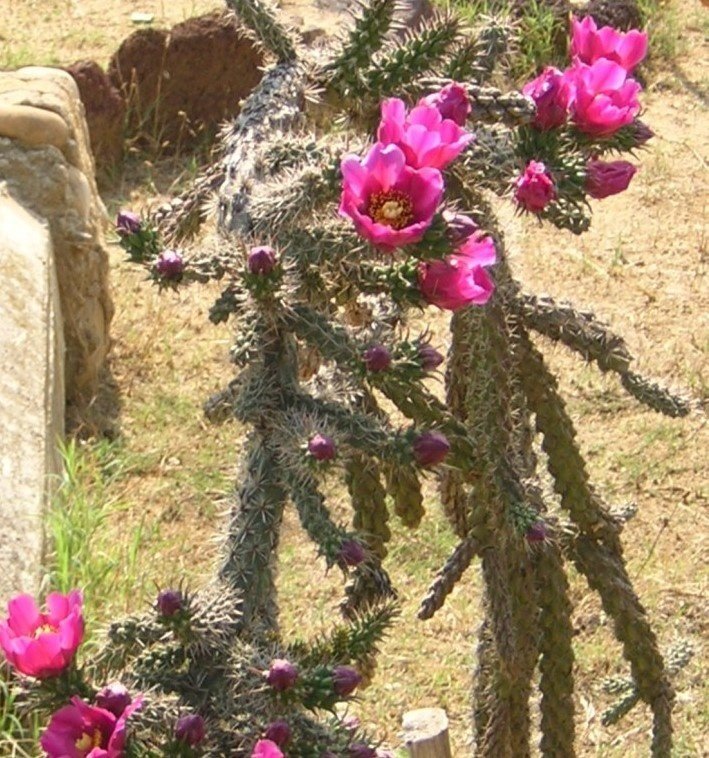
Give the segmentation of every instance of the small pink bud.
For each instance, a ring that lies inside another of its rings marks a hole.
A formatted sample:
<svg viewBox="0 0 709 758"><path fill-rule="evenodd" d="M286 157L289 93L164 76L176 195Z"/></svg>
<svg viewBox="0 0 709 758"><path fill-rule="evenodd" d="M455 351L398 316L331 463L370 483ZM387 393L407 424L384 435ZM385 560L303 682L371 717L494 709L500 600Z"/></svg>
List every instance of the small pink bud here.
<svg viewBox="0 0 709 758"><path fill-rule="evenodd" d="M355 743L350 746L348 755L352 758L377 758L377 751L364 743Z"/></svg>
<svg viewBox="0 0 709 758"><path fill-rule="evenodd" d="M117 215L115 225L116 232L121 236L128 236L136 233L141 230L142 223L139 215L131 211L121 210Z"/></svg>
<svg viewBox="0 0 709 758"><path fill-rule="evenodd" d="M429 431L423 433L416 438L413 443L413 452L416 462L423 467L431 467L443 461L450 450L450 444L447 439L442 433L435 431Z"/></svg>
<svg viewBox="0 0 709 758"><path fill-rule="evenodd" d="M456 82L452 82L437 92L423 98L422 103L436 108L444 119L448 119L453 121L460 126L464 125L472 109L466 88L465 86Z"/></svg>
<svg viewBox="0 0 709 758"><path fill-rule="evenodd" d="M165 250L159 254L155 264L155 268L160 277L166 280L173 281L179 281L182 277L185 266L184 261L180 253L174 250Z"/></svg>
<svg viewBox="0 0 709 758"><path fill-rule="evenodd" d="M336 446L333 439L329 436L321 434L316 434L309 440L307 448L312 457L319 461L326 461L334 459L336 455Z"/></svg>
<svg viewBox="0 0 709 758"><path fill-rule="evenodd" d="M258 246L251 249L248 256L247 263L249 271L253 274L266 276L271 273L277 264L277 256L275 250L268 246Z"/></svg>
<svg viewBox="0 0 709 758"><path fill-rule="evenodd" d="M525 534L527 541L531 543L537 543L544 542L547 536L547 529L545 523L542 521L538 521L529 526Z"/></svg>
<svg viewBox="0 0 709 758"><path fill-rule="evenodd" d="M650 127L646 125L643 121L636 119L633 123L633 131L635 139L635 147L639 147L645 144L656 135L655 134Z"/></svg>
<svg viewBox="0 0 709 758"><path fill-rule="evenodd" d="M108 685L101 690L95 697L95 705L119 717L132 702L132 698L127 688L119 682L115 682Z"/></svg>
<svg viewBox="0 0 709 758"><path fill-rule="evenodd" d="M342 697L346 697L352 694L361 682L363 677L353 668L348 666L338 666L333 669L332 675L333 683L333 688L336 694Z"/></svg>
<svg viewBox="0 0 709 758"><path fill-rule="evenodd" d="M202 743L205 737L205 725L204 720L199 714L188 714L179 718L175 728L175 736L178 741L191 747L195 747Z"/></svg>
<svg viewBox="0 0 709 758"><path fill-rule="evenodd" d="M599 160L590 160L586 167L587 173L585 187L587 194L596 199L602 199L622 192L626 190L637 170L635 166L627 161L619 161L607 162Z"/></svg>
<svg viewBox="0 0 709 758"><path fill-rule="evenodd" d="M441 365L444 360L444 356L437 350L428 343L424 343L419 346L418 355L421 366L422 369L427 372L433 371Z"/></svg>
<svg viewBox="0 0 709 758"><path fill-rule="evenodd" d="M340 548L339 557L342 563L351 567L355 567L362 563L366 557L366 550L360 543L355 540L344 540Z"/></svg>
<svg viewBox="0 0 709 758"><path fill-rule="evenodd" d="M182 594L179 590L167 589L159 592L156 605L159 613L163 616L168 618L174 616L182 610L183 606L183 598Z"/></svg>
<svg viewBox="0 0 709 758"><path fill-rule="evenodd" d="M287 660L281 659L274 659L265 675L267 683L275 690L279 692L285 691L293 687L298 677L298 670L296 666Z"/></svg>
<svg viewBox="0 0 709 758"><path fill-rule="evenodd" d="M279 746L284 746L290 741L292 734L289 724L283 720L277 720L268 726L265 732L265 739L269 740Z"/></svg>
<svg viewBox="0 0 709 758"><path fill-rule="evenodd" d="M554 183L548 172L544 163L536 161L530 161L522 174L516 181L515 199L522 208L533 213L540 213L550 202L556 198L556 191Z"/></svg>
<svg viewBox="0 0 709 758"><path fill-rule="evenodd" d="M443 218L446 223L448 236L453 247L457 248L467 241L469 237L475 234L479 231L479 227L472 218L463 214L454 212L445 209L442 214Z"/></svg>
<svg viewBox="0 0 709 758"><path fill-rule="evenodd" d="M566 120L573 95L573 91L567 77L558 69L551 67L546 67L538 77L524 86L521 92L533 100L536 107L536 114L533 123L539 130L550 130L563 124Z"/></svg>
<svg viewBox="0 0 709 758"><path fill-rule="evenodd" d="M392 360L389 350L384 345L374 345L366 350L363 357L367 370L371 372L379 372L386 371L391 366Z"/></svg>

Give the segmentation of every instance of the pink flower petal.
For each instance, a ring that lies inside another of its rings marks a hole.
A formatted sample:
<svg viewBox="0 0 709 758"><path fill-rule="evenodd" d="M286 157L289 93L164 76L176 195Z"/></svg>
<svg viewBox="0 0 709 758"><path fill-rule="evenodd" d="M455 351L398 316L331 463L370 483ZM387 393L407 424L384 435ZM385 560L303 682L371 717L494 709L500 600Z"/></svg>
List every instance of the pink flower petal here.
<svg viewBox="0 0 709 758"><path fill-rule="evenodd" d="M7 621L9 627L11 631L18 635L32 635L37 627L41 625L42 619L40 612L33 597L26 594L21 594L11 599L8 603L8 611L9 617Z"/></svg>

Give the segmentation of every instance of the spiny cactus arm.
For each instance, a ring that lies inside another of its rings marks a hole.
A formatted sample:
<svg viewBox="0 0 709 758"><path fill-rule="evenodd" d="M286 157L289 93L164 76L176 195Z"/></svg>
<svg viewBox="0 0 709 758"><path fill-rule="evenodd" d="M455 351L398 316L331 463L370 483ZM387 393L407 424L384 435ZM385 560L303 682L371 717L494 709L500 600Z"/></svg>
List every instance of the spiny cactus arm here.
<svg viewBox="0 0 709 758"><path fill-rule="evenodd" d="M394 511L404 525L410 528L418 527L425 513L420 479L415 468L411 465L399 464L391 464L385 467L387 490L393 501Z"/></svg>
<svg viewBox="0 0 709 758"><path fill-rule="evenodd" d="M235 497L231 514L223 560L219 576L241 599L241 628L251 631L256 629L273 630L277 625L277 618L274 564L283 510L287 495L285 488L277 476L278 467L273 451L262 436L253 434L250 438L246 449L239 490Z"/></svg>
<svg viewBox="0 0 709 758"><path fill-rule="evenodd" d="M541 705L541 751L543 756L550 758L563 755L571 758L575 755L574 744L575 733L573 692L574 684L573 672L574 656L572 644L574 632L571 620L572 606L569 597L569 588L560 550L551 538L540 546L534 557L536 570L535 577L540 613L540 687L542 694Z"/></svg>
<svg viewBox="0 0 709 758"><path fill-rule="evenodd" d="M259 85L245 102L239 115L223 135L225 179L219 193L219 205L218 222L221 229L243 236L250 234L252 225L249 210L252 190L261 179L268 164L261 160L262 146L272 144L279 134L288 134L303 122L304 93L307 85L306 70L296 62L286 62L273 67L267 71Z"/></svg>
<svg viewBox="0 0 709 758"><path fill-rule="evenodd" d="M446 599L480 550L480 545L475 538L465 538L457 546L442 568L437 574L435 579L421 603L417 614L419 619L424 620L431 618L444 604Z"/></svg>
<svg viewBox="0 0 709 758"><path fill-rule="evenodd" d="M278 11L266 0L226 0L226 5L236 13L240 21L253 31L258 42L275 55L279 63L295 60L297 54L295 42L291 32L277 19Z"/></svg>
<svg viewBox="0 0 709 758"><path fill-rule="evenodd" d="M292 643L286 651L304 667L314 667L320 665L358 663L367 661L385 636L401 611L395 602L387 602L358 615L345 625L338 626L330 633L314 640Z"/></svg>
<svg viewBox="0 0 709 758"><path fill-rule="evenodd" d="M398 0L369 0L366 4L362 4L354 25L341 49L333 60L323 67L321 75L329 85L345 96L352 88L356 89L360 84L361 71L366 69L383 44L392 24Z"/></svg>
<svg viewBox="0 0 709 758"><path fill-rule="evenodd" d="M161 623L156 614L152 613L138 616L129 616L111 623L105 631L105 643L92 655L91 666L98 680L108 679L110 673L120 670L125 667L129 659L139 651L148 646L169 639L169 633L165 626Z"/></svg>
<svg viewBox="0 0 709 758"><path fill-rule="evenodd" d="M353 537L344 528L340 527L333 522L325 502L325 498L318 489L316 480L312 473L304 466L296 467L289 460L289 465L282 467L283 479L288 489L291 498L298 512L301 524L308 535L319 548L319 554L324 557L329 568L337 564L340 550L344 541Z"/></svg>
<svg viewBox="0 0 709 758"><path fill-rule="evenodd" d="M354 528L365 537L369 548L380 560L387 555L386 543L391 539L391 532L388 526L389 513L386 504L386 491L381 483L380 468L375 457L358 452L345 464L346 482L354 511L353 524Z"/></svg>
<svg viewBox="0 0 709 758"><path fill-rule="evenodd" d="M445 75L456 81L474 80L477 84L482 84L490 78L497 62L507 49L510 36L510 26L496 19L489 19L486 23L457 48L446 63L444 70Z"/></svg>
<svg viewBox="0 0 709 758"><path fill-rule="evenodd" d="M345 587L345 596L339 606L344 618L350 621L384 602L391 602L397 598L397 594L386 571L379 565L378 558L372 556L368 561L357 566L352 572L350 578Z"/></svg>
<svg viewBox="0 0 709 758"><path fill-rule="evenodd" d="M333 200L339 195L340 189L339 172L334 166L325 168L317 165L306 166L279 174L275 180L259 184L251 198L249 210L251 221L251 230L254 235L277 235L288 227L295 224L297 220L311 213L320 206Z"/></svg>
<svg viewBox="0 0 709 758"><path fill-rule="evenodd" d="M351 97L361 98L368 103L376 103L395 92L402 93L414 84L420 76L435 70L437 63L445 57L452 43L457 39L459 31L459 21L454 15L440 15L413 33L405 40L399 43L377 61L362 75L361 90L352 92Z"/></svg>
<svg viewBox="0 0 709 758"><path fill-rule="evenodd" d="M605 727L616 723L641 701L637 686L632 678L610 678L603 681L602 687L606 693L621 696L614 704L603 712L601 720ZM667 652L665 661L668 675L673 678L688 664L694 654L692 646L686 641L682 640L670 648Z"/></svg>
<svg viewBox="0 0 709 758"><path fill-rule="evenodd" d="M691 403L630 370L633 358L623 338L613 332L592 313L579 311L569 304L555 302L551 297L525 294L510 302L529 327L553 340L561 342L588 361L594 361L603 372L611 371L618 374L625 389L637 399L655 410L671 417L684 416L691 412Z"/></svg>
<svg viewBox="0 0 709 758"><path fill-rule="evenodd" d="M437 428L450 435L452 450L448 460L455 465L467 466L469 461L475 456L475 444L468 438L464 425L449 414L444 404L420 385L391 376L382 376L376 386L408 417L422 424ZM305 305L294 304L284 313L284 323L300 338L317 348L326 360L332 360L341 365L357 365L361 360L360 353L344 328L334 325L320 313Z"/></svg>
<svg viewBox="0 0 709 758"><path fill-rule="evenodd" d="M619 529L606 510L601 500L591 487L583 458L575 441L576 433L562 398L558 392L556 379L547 368L541 354L532 343L524 328L520 325L516 334L517 362L521 382L531 410L535 413L537 430L542 434L542 446L548 457L548 466L554 481L554 488L561 498L561 504L584 533L594 538L598 538L615 547L620 555L622 551L618 535Z"/></svg>
<svg viewBox="0 0 709 758"><path fill-rule="evenodd" d="M473 123L484 123L512 127L527 123L533 119L535 114L535 107L533 101L518 91L503 92L496 88L474 84L468 84L467 88L473 110L470 117Z"/></svg>
<svg viewBox="0 0 709 758"><path fill-rule="evenodd" d="M570 558L585 576L591 588L599 592L604 610L613 620L616 635L622 644L625 658L630 662L632 675L640 697L649 705L653 713L652 758L665 758L672 753L672 712L674 695L663 659L658 649L655 635L647 620L646 612L635 593L620 555L610 548L581 534L566 547Z"/></svg>

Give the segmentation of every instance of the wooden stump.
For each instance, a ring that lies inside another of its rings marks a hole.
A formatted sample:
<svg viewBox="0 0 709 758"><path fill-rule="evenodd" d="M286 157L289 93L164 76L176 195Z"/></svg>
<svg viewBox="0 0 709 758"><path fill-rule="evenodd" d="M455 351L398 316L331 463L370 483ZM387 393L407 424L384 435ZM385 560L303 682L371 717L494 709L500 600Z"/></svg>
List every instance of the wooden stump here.
<svg viewBox="0 0 709 758"><path fill-rule="evenodd" d="M448 732L448 720L446 712L439 708L426 708L408 712L404 716L402 721L405 743L411 758L452 758Z"/></svg>

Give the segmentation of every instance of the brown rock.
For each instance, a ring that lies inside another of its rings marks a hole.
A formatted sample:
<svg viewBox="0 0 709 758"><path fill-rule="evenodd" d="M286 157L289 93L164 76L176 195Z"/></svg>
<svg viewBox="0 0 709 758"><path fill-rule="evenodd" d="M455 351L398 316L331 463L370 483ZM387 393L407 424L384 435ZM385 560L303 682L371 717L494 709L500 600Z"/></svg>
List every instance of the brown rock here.
<svg viewBox="0 0 709 758"><path fill-rule="evenodd" d="M124 123L126 112L126 103L120 93L113 85L109 77L95 61L77 61L66 69L76 82L85 111L93 156L98 170L113 167L122 160L124 146Z"/></svg>
<svg viewBox="0 0 709 758"><path fill-rule="evenodd" d="M123 94L129 105L127 121L128 133L154 146L169 151L176 151L215 131L220 122L237 114L240 101L249 94L261 79L264 60L252 41L240 31L233 17L222 13L214 13L184 21L169 31L150 29L139 30L126 39L111 59L108 74L112 82Z"/></svg>

